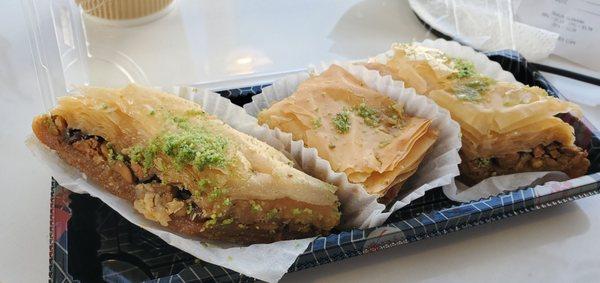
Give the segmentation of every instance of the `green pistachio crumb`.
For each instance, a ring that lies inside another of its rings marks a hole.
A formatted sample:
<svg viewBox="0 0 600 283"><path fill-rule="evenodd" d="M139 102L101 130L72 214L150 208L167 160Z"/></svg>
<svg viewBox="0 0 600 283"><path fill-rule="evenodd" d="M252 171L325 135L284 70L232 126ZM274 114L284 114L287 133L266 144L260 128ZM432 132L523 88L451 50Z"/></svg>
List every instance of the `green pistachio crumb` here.
<svg viewBox="0 0 600 283"><path fill-rule="evenodd" d="M278 209L276 208L275 208L271 209L271 210L267 212L266 217L269 220L276 218L278 215Z"/></svg>
<svg viewBox="0 0 600 283"><path fill-rule="evenodd" d="M143 161L143 147L138 145L138 146L129 147L128 152L131 161L137 163L142 163ZM109 154L110 152L111 156L113 151L110 147L109 150Z"/></svg>
<svg viewBox="0 0 600 283"><path fill-rule="evenodd" d="M114 150L110 144L108 146L107 144L108 155L108 159L112 161L116 158L116 155Z"/></svg>
<svg viewBox="0 0 600 283"><path fill-rule="evenodd" d="M108 159L109 163L111 163L115 161L119 161L123 162L126 160L126 156L122 154L117 152L113 147L112 144L108 144L107 146L108 152Z"/></svg>
<svg viewBox="0 0 600 283"><path fill-rule="evenodd" d="M189 204L188 202L186 209L186 213L189 215L193 213L194 211L193 203L191 201Z"/></svg>
<svg viewBox="0 0 600 283"><path fill-rule="evenodd" d="M229 219L225 219L221 222L222 224L223 225L228 225L232 223L233 223L233 219L231 218L227 218Z"/></svg>
<svg viewBox="0 0 600 283"><path fill-rule="evenodd" d="M208 185L210 184L210 180L206 179L200 179L197 183L200 188L204 188Z"/></svg>
<svg viewBox="0 0 600 283"><path fill-rule="evenodd" d="M213 226L217 224L217 216L216 214L212 214L210 219L205 222L205 226L210 227L208 226Z"/></svg>
<svg viewBox="0 0 600 283"><path fill-rule="evenodd" d="M136 163L141 164L144 169L148 169L154 165L154 159L159 150L157 145L153 142L146 147L138 146L140 145L129 148L128 153L129 151L130 160Z"/></svg>
<svg viewBox="0 0 600 283"><path fill-rule="evenodd" d="M374 108L368 107L364 102L354 107L354 111L356 112L358 116L362 118L366 125L370 126L371 127L376 127L378 126L380 122L380 118L378 112Z"/></svg>
<svg viewBox="0 0 600 283"><path fill-rule="evenodd" d="M321 127L322 125L322 121L321 117L319 117L317 118L312 121L312 125L314 129L317 129Z"/></svg>
<svg viewBox="0 0 600 283"><path fill-rule="evenodd" d="M183 117L173 116L172 118L173 122L174 122L179 125L182 124L187 123L189 120L188 119Z"/></svg>
<svg viewBox="0 0 600 283"><path fill-rule="evenodd" d="M334 118L332 118L332 122L334 125L338 133L343 134L348 132L350 128L351 124L350 117L350 113L351 112L346 109L345 109L341 112L336 114Z"/></svg>
<svg viewBox="0 0 600 283"><path fill-rule="evenodd" d="M476 161L476 166L479 167L488 167L491 163L491 159L489 158L477 158Z"/></svg>
<svg viewBox="0 0 600 283"><path fill-rule="evenodd" d="M259 212L263 210L261 205L257 203L253 202L251 202L251 210L254 212Z"/></svg>
<svg viewBox="0 0 600 283"><path fill-rule="evenodd" d="M198 199L201 198L202 192L201 190L194 190L193 192L193 196Z"/></svg>
<svg viewBox="0 0 600 283"><path fill-rule="evenodd" d="M181 133L169 133L164 135L159 139L158 144L160 144L160 150L168 156L173 158L176 166L180 169L185 165L192 165L200 171L204 170L207 166L218 167L224 167L226 163L226 153L227 141L223 138L206 132L198 131L185 131Z"/></svg>
<svg viewBox="0 0 600 283"><path fill-rule="evenodd" d="M154 109L150 111L149 114L150 116L154 116L156 113L156 112Z"/></svg>
<svg viewBox="0 0 600 283"><path fill-rule="evenodd" d="M455 93L457 97L459 100L468 101L478 101L482 99L481 93L474 89L462 86L455 88Z"/></svg>
<svg viewBox="0 0 600 283"><path fill-rule="evenodd" d="M331 143L327 146L331 149L337 148L336 147L336 145L332 143Z"/></svg>
<svg viewBox="0 0 600 283"><path fill-rule="evenodd" d="M458 78L467 78L476 75L476 72L474 64L470 61L458 58L455 58L451 60L453 61L455 70L457 71L456 76Z"/></svg>
<svg viewBox="0 0 600 283"><path fill-rule="evenodd" d="M227 191L226 189L214 188L210 194L208 195L208 199L209 201L213 201L216 199L217 199L222 196L222 195L227 193Z"/></svg>
<svg viewBox="0 0 600 283"><path fill-rule="evenodd" d="M295 208L292 210L292 214L295 216L297 216L301 214L302 213L300 209L299 208Z"/></svg>
<svg viewBox="0 0 600 283"><path fill-rule="evenodd" d="M225 198L223 202L224 205L227 206L231 206L232 204L231 200L229 198Z"/></svg>
<svg viewBox="0 0 600 283"><path fill-rule="evenodd" d="M451 90L456 96L460 100L474 102L480 101L483 99L483 95L488 91L490 87L495 81L489 77L479 76L469 77L469 78L456 81L452 86Z"/></svg>

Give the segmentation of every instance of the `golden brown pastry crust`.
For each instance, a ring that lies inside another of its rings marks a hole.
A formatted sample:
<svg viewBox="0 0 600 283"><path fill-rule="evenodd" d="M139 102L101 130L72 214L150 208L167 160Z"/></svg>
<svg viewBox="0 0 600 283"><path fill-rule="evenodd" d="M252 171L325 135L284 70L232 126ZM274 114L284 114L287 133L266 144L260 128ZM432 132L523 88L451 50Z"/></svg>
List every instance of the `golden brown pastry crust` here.
<svg viewBox="0 0 600 283"><path fill-rule="evenodd" d="M212 240L243 244L262 243L291 239L310 237L321 234L327 234L331 228L337 224L330 221L322 226L307 225L290 221L286 223L279 223L275 221L266 221L267 212L275 208L280 208L282 212L287 207L299 207L303 209L309 209L315 213L331 214L331 207L308 204L289 199L280 199L271 201L261 201L262 212L256 213L251 212L252 200L232 200L231 218L241 219L230 225L214 225L207 228L204 224L208 219L197 218L192 220L188 215L170 215L171 219L166 227L170 231ZM111 193L132 203L140 198L135 195L141 189L137 188L140 184L132 170L127 167L132 177L124 177L120 167L116 164L111 164L106 157L102 155L101 145L108 143L100 137L82 134L83 138L77 140L69 139L68 129L57 127L54 121L62 119L57 116L51 117L45 115L37 117L33 122L32 128L35 135L43 144L56 151L60 158L85 174L88 178ZM280 215L280 217L298 217L291 215ZM176 192L168 192L172 199ZM162 186L155 181L154 185ZM239 227L244 222L244 228Z"/></svg>
<svg viewBox="0 0 600 283"><path fill-rule="evenodd" d="M122 89L84 88L83 95L62 97L50 114L37 117L32 126L35 134L41 142L58 152L59 156L110 192L133 203L133 207L147 219L157 222L173 231L218 241L240 243L259 243L325 234L339 223L340 213L334 186L318 180L292 167L292 162L280 152L250 136L237 131L202 110L198 105L180 97L133 85Z"/></svg>

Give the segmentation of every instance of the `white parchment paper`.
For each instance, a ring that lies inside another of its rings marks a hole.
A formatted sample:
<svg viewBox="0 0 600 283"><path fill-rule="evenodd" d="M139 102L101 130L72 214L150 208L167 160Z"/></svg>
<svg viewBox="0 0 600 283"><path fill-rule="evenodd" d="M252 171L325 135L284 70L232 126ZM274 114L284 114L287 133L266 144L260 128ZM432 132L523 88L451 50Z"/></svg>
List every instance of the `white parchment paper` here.
<svg viewBox="0 0 600 283"><path fill-rule="evenodd" d="M284 241L267 244L256 244L248 246L238 246L221 243L208 242L195 238L167 231L157 223L146 219L134 209L131 203L111 194L99 186L87 180L86 176L62 161L55 152L39 142L33 135L27 139L27 145L36 157L48 166L52 175L60 185L76 193L87 193L101 200L129 221L156 235L169 244L178 248L204 261L218 265L264 281L275 282L281 278L314 238ZM174 87L162 89L199 103L206 112L216 116L234 128L240 131L256 137L276 147L281 147L280 141L269 132L257 125L256 119L250 116L241 108L215 93L202 91L198 93L195 89L182 87Z"/></svg>
<svg viewBox="0 0 600 283"><path fill-rule="evenodd" d="M504 192L541 185L549 184L549 182L562 181L568 180L569 178L565 173L553 171L549 172L535 172L519 173L500 176L490 177L471 187L469 187L459 181L456 181L456 186L448 186L444 188L444 194L449 198L455 201L462 202L468 202L498 195Z"/></svg>

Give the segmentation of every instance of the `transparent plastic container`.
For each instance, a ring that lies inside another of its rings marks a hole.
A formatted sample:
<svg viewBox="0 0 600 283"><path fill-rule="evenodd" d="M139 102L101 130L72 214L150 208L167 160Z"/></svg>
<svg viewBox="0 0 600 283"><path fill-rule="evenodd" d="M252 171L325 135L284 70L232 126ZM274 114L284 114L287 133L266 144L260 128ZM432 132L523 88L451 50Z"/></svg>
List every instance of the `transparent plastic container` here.
<svg viewBox="0 0 600 283"><path fill-rule="evenodd" d="M268 83L280 76L305 69L309 65L324 61L361 59L384 51L394 42L404 42L435 37L429 29L418 20L410 6L412 1L355 1L333 2L306 1L210 1L176 0L162 13L144 21L110 21L87 15L75 0L21 0L30 26L30 41L43 102L47 109L52 107L57 96L64 95L78 85L117 86L133 83L155 86L186 85L210 88L216 90ZM487 2L499 3L498 17L509 19L510 6L506 0L483 0ZM509 34L511 27L503 20L498 22L498 29ZM447 17L455 13L448 6Z"/></svg>

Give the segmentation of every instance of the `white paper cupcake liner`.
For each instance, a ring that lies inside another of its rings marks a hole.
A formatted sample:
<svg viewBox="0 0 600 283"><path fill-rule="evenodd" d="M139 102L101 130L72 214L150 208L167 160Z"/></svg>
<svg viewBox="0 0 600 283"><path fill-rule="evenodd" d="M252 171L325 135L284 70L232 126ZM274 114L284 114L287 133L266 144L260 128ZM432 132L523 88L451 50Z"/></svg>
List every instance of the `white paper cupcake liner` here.
<svg viewBox="0 0 600 283"><path fill-rule="evenodd" d="M43 145L35 137L31 136L26 141L27 145L36 157L42 162L48 165L50 172L60 185L76 193L87 193L100 199L130 222L156 235L169 244L178 248L204 261L219 265L257 279L270 282L276 282L284 275L299 255L303 253L314 238L310 238L276 242L268 244L256 244L248 246L240 246L223 243L206 242L199 239L167 231L157 223L146 219L134 209L131 203L112 194L95 184L88 181L86 176L60 159L56 152ZM240 107L233 104L227 99L222 97L218 94L206 91L198 91L194 88L180 87L170 87L160 89L193 101L201 105L204 111L217 117L224 122L239 131L253 136L281 150L283 149L283 144L274 132L258 125L255 118L249 115Z"/></svg>
<svg viewBox="0 0 600 283"><path fill-rule="evenodd" d="M515 190L520 188L532 186L550 181L563 181L567 179L566 175L561 172L528 172L500 176L490 177L471 187L466 186L458 181L452 183L452 185L444 186L444 194L449 198L455 201L464 202L468 202L497 195L503 192ZM462 45L454 41L448 41L443 39L429 40L429 39L422 42L415 42L415 44L440 50L453 57L469 60L473 63L477 71L497 81L512 82L522 84L517 81L512 73L503 70L500 64L491 60L484 54L476 51L470 47ZM395 55L392 49L368 59L371 62L386 63Z"/></svg>
<svg viewBox="0 0 600 283"><path fill-rule="evenodd" d="M278 129L274 130L294 159L300 165L302 170L318 178L338 186L337 194L342 205L342 227L347 228L351 227L366 228L379 226L394 212L420 197L428 190L437 187L451 185L453 178L459 174L458 167L460 160L458 152L461 146L459 125L451 119L448 111L440 107L427 97L416 94L414 89L405 89L403 83L394 81L389 77L381 77L378 72L368 69L363 66L349 63L336 63L364 82L369 87L405 105L405 112L410 115L431 119L433 128L439 131L438 139L420 165L418 170L404 185L411 189L409 194L392 204L388 211L384 205L377 202L377 196L369 195L362 185L350 183L345 173L333 171L328 161L318 156L316 149L305 147L303 140L293 141L291 134L282 132ZM309 78L309 72L287 76L274 82L272 86L263 89L262 94L254 96L252 102L244 106L245 110L254 117L262 110L294 93L300 83ZM322 64L311 71L319 73L328 68L331 64Z"/></svg>

